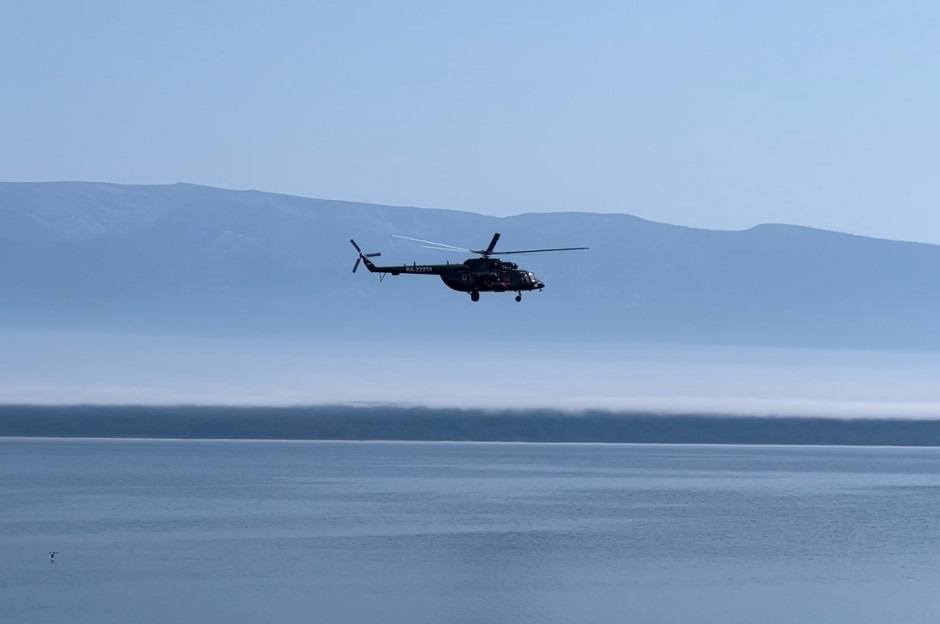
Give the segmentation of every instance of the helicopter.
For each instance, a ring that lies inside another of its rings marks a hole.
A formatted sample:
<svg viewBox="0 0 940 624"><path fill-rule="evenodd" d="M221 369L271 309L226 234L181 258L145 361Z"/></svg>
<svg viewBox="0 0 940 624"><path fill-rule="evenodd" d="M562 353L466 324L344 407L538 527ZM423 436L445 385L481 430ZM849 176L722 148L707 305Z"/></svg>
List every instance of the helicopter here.
<svg viewBox="0 0 940 624"><path fill-rule="evenodd" d="M480 292L516 292L515 302L521 302L523 291L541 290L546 286L533 272L519 268L516 263L502 260L492 255L529 254L547 252L585 250L589 247L577 247L500 251L494 251L500 237L500 233L495 233L487 247L481 250L474 250L410 237L391 235L396 238L425 243L424 247L441 251L474 253L481 257L465 259L461 264L438 264L377 266L370 259L382 253L364 253L353 239L349 239L359 255L353 268L354 274L362 262L370 272L379 273L383 279L386 273L396 276L402 274L439 275L444 283L453 290L469 293L472 302L479 302Z"/></svg>

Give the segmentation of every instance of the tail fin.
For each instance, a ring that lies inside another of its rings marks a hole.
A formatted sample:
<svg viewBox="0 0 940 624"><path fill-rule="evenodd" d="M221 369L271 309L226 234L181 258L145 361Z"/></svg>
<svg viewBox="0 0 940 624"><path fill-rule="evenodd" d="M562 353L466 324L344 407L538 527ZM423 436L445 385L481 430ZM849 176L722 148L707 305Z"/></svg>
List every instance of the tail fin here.
<svg viewBox="0 0 940 624"><path fill-rule="evenodd" d="M359 254L359 256L354 264L353 273L357 271L360 261L364 263L367 269L371 272L375 270L375 265L368 259L370 258L380 256L381 253L364 254L356 242L352 239L349 240Z"/></svg>

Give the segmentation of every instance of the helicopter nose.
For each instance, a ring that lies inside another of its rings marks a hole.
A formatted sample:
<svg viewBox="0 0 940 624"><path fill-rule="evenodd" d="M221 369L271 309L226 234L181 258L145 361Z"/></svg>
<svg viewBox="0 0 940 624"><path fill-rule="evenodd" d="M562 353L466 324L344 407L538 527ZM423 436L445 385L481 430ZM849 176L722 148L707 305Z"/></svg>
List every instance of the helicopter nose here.
<svg viewBox="0 0 940 624"><path fill-rule="evenodd" d="M536 288L541 289L545 287L545 284L540 280L536 280Z"/></svg>

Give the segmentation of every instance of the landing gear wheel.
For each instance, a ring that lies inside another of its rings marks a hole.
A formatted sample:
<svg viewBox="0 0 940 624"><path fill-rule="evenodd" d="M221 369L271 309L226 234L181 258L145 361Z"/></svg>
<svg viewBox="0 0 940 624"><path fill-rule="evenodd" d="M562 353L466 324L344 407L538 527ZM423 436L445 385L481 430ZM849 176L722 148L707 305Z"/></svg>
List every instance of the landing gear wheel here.
<svg viewBox="0 0 940 624"><path fill-rule="evenodd" d="M480 295L478 291L471 291L470 296L472 301L475 302L479 301Z"/></svg>
<svg viewBox="0 0 940 624"><path fill-rule="evenodd" d="M515 301L517 302L521 302L522 299L521 294L519 294L515 297Z"/></svg>

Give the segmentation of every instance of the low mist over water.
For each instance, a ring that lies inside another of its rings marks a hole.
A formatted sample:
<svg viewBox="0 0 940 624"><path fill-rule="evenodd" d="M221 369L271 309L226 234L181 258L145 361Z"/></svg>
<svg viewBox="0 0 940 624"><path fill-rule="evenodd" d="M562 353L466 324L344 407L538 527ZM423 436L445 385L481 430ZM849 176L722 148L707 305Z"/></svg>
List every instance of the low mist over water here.
<svg viewBox="0 0 940 624"><path fill-rule="evenodd" d="M76 403L174 405L178 404L256 406L260 405L389 404L412 406L474 408L550 408L576 411L588 409L750 415L940 418L940 356L934 353L679 346L635 344L495 343L420 345L362 341L353 343L97 333L8 332L0 334L0 403L72 404Z"/></svg>

